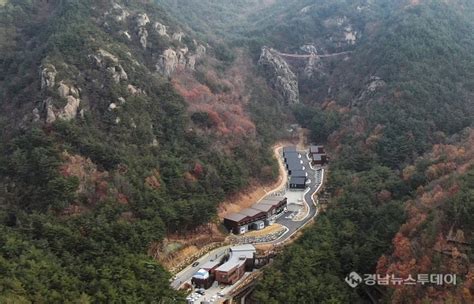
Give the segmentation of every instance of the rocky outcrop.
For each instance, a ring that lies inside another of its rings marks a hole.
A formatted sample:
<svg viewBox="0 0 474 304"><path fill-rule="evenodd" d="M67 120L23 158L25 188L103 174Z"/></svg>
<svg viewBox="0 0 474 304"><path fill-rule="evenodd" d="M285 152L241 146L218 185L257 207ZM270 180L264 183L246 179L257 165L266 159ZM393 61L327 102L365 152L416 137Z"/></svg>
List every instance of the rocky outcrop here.
<svg viewBox="0 0 474 304"><path fill-rule="evenodd" d="M351 27L350 25L345 28L345 40L348 44L353 45L356 43L357 39L357 35L358 33L352 29L352 25Z"/></svg>
<svg viewBox="0 0 474 304"><path fill-rule="evenodd" d="M170 49L166 49L160 57L158 62L156 66L157 70L162 74L166 76L170 76L176 69L178 64L178 58L177 54L174 50Z"/></svg>
<svg viewBox="0 0 474 304"><path fill-rule="evenodd" d="M51 88L55 86L55 78L57 74L57 72L55 66L51 64L46 64L41 67L41 89Z"/></svg>
<svg viewBox="0 0 474 304"><path fill-rule="evenodd" d="M46 123L53 123L56 119L56 117L52 103L52 98L48 98L44 103L45 103L46 119Z"/></svg>
<svg viewBox="0 0 474 304"><path fill-rule="evenodd" d="M123 9L123 7L116 3L114 3L112 10L109 12L117 22L122 22L126 20L130 14L127 10Z"/></svg>
<svg viewBox="0 0 474 304"><path fill-rule="evenodd" d="M131 36L129 32L127 31L121 31L120 34L124 36L127 40L131 40Z"/></svg>
<svg viewBox="0 0 474 304"><path fill-rule="evenodd" d="M146 95L144 91L141 89L140 89L133 85L129 84L127 87L127 91L133 96L144 95Z"/></svg>
<svg viewBox="0 0 474 304"><path fill-rule="evenodd" d="M299 103L299 96L298 81L296 76L284 59L279 56L269 48L263 47L261 55L258 64L265 72L271 84L283 97L287 104L294 104Z"/></svg>
<svg viewBox="0 0 474 304"><path fill-rule="evenodd" d="M39 109L38 108L34 108L32 112L32 120L33 122L37 122L40 121L41 118Z"/></svg>
<svg viewBox="0 0 474 304"><path fill-rule="evenodd" d="M136 19L137 25L137 34L139 38L140 43L144 49L146 49L148 42L148 32L146 28L146 26L150 23L150 19L146 13L142 13L144 14L139 14Z"/></svg>
<svg viewBox="0 0 474 304"><path fill-rule="evenodd" d="M79 91L76 87L67 84L61 81L57 89L58 95L62 98L66 100L66 104L63 108L59 110L53 106L53 97L48 97L44 102L44 107L46 114L46 123L52 123L58 119L67 120L71 120L76 118L80 104Z"/></svg>
<svg viewBox="0 0 474 304"><path fill-rule="evenodd" d="M307 65L305 67L304 72L304 76L308 78L312 78L315 74L324 75L323 68L323 64L321 60L318 56L313 56L309 57Z"/></svg>
<svg viewBox="0 0 474 304"><path fill-rule="evenodd" d="M356 107L362 102L366 102L370 100L374 95L377 92L383 89L387 85L386 82L379 77L377 76L371 76L365 87L359 95L352 103L352 107Z"/></svg>
<svg viewBox="0 0 474 304"><path fill-rule="evenodd" d="M79 106L80 106L80 99L70 95L65 99L67 99L67 103L65 107L59 112L59 118L63 120L71 120L75 118L76 118Z"/></svg>
<svg viewBox="0 0 474 304"><path fill-rule="evenodd" d="M204 55L206 51L206 47L199 45L196 49L196 53L194 54L190 53L188 48L186 47L179 49L176 51L170 48L164 51L160 57L156 65L156 70L165 76L171 76L178 68L190 70L194 70L195 68L196 61Z"/></svg>
<svg viewBox="0 0 474 304"><path fill-rule="evenodd" d="M177 32L172 35L172 39L177 41L180 42L181 42L183 37L184 37L185 34L184 33L180 31L181 32Z"/></svg>
<svg viewBox="0 0 474 304"><path fill-rule="evenodd" d="M88 56L93 62L97 67L106 71L108 75L112 78L115 83L122 81L128 80L128 76L126 72L120 63L118 58L109 52L102 49L99 49L96 54Z"/></svg>
<svg viewBox="0 0 474 304"><path fill-rule="evenodd" d="M198 46L197 44L196 50L196 54L198 57L203 56L206 54L207 50L205 46L199 44Z"/></svg>
<svg viewBox="0 0 474 304"><path fill-rule="evenodd" d="M302 46L301 45L300 50L301 50L307 53L312 54L317 54L318 52L316 46L312 44L306 44Z"/></svg>
<svg viewBox="0 0 474 304"><path fill-rule="evenodd" d="M78 110L80 105L79 93L78 89L71 85L68 85L61 81L58 88L58 93L60 97L66 99L67 102L65 107L59 111L56 116L61 119L65 120L69 120L74 119L77 115ZM53 110L53 108L50 109Z"/></svg>
<svg viewBox="0 0 474 304"><path fill-rule="evenodd" d="M159 22L155 22L153 28L157 31L160 36L169 37L169 36L167 32L167 27Z"/></svg>
<svg viewBox="0 0 474 304"><path fill-rule="evenodd" d="M138 35L141 46L142 46L145 50L148 44L148 32L146 28L144 27L140 27L138 30Z"/></svg>
<svg viewBox="0 0 474 304"><path fill-rule="evenodd" d="M58 118L68 120L75 118L79 107L80 106L79 91L76 87L69 85L62 81L58 84L56 84L57 69L51 64L46 64L41 67L41 87L43 90L50 89L57 89L58 96L66 101L64 108L59 110L54 107L53 102L53 97L49 96L43 102L43 107L45 114L47 123L53 123ZM33 111L34 120L38 120L39 116L39 110L35 108L34 113Z"/></svg>
<svg viewBox="0 0 474 304"><path fill-rule="evenodd" d="M117 65L113 67L108 67L107 70L110 76L111 76L115 83L119 83L122 80L128 80L128 76L127 74L121 65Z"/></svg>
<svg viewBox="0 0 474 304"><path fill-rule="evenodd" d="M360 33L354 29L354 27L347 16L343 16L341 17L329 18L323 21L324 26L330 30L333 34L328 39L337 47L343 47L349 45L355 45L360 37Z"/></svg>
<svg viewBox="0 0 474 304"><path fill-rule="evenodd" d="M371 78L370 76L370 81L367 87L367 90L370 92L374 92L380 88L384 87L386 86L386 82L379 77L377 76L372 76Z"/></svg>

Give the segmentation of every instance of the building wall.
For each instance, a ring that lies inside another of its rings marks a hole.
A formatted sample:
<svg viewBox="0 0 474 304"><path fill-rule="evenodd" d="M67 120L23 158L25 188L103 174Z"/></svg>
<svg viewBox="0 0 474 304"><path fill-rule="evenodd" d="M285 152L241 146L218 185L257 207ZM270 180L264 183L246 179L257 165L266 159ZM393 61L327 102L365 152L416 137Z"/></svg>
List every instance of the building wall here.
<svg viewBox="0 0 474 304"><path fill-rule="evenodd" d="M220 271L216 271L216 279L219 283L226 284L234 284L244 275L246 263L244 263L239 267L237 267L227 272Z"/></svg>
<svg viewBox="0 0 474 304"><path fill-rule="evenodd" d="M299 184L290 184L290 188L293 189L305 189L306 187L305 185Z"/></svg>

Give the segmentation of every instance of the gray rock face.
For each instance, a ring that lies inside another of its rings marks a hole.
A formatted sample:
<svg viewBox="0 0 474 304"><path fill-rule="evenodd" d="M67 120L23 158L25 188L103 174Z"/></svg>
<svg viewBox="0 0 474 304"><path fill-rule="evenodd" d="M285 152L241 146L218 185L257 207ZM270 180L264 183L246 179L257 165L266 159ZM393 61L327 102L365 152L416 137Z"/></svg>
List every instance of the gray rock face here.
<svg viewBox="0 0 474 304"><path fill-rule="evenodd" d="M51 64L47 64L41 67L41 89L51 88L54 87L55 83L55 78L57 74L57 72L55 66Z"/></svg>
<svg viewBox="0 0 474 304"><path fill-rule="evenodd" d="M128 80L128 76L127 74L119 62L118 58L112 54L102 49L99 49L96 54L88 56L98 68L105 69L110 76L114 81L114 82L118 83L123 80Z"/></svg>
<svg viewBox="0 0 474 304"><path fill-rule="evenodd" d="M356 99L353 100L351 106L356 107L361 103L370 101L370 99L374 97L376 92L382 90L387 85L386 82L379 77L377 76L371 76L365 87Z"/></svg>
<svg viewBox="0 0 474 304"><path fill-rule="evenodd" d="M162 74L166 76L170 76L176 69L178 64L178 58L177 54L174 50L170 49L166 49L163 53L160 57L160 58L156 66L157 70Z"/></svg>
<svg viewBox="0 0 474 304"><path fill-rule="evenodd" d="M370 82L367 87L367 90L370 92L374 92L378 89L383 87L386 86L386 82L379 77L377 76L373 76L371 77L370 78Z"/></svg>
<svg viewBox="0 0 474 304"><path fill-rule="evenodd" d="M311 54L317 54L318 52L316 46L312 44L306 44L302 46L301 45L300 49L305 52Z"/></svg>
<svg viewBox="0 0 474 304"><path fill-rule="evenodd" d="M201 45L198 45L196 48L196 54L197 56L201 56L205 55L207 51L205 46Z"/></svg>
<svg viewBox="0 0 474 304"><path fill-rule="evenodd" d="M311 78L316 74L324 75L323 70L323 65L320 58L316 56L311 56L308 60L308 62L304 70L304 76L308 78Z"/></svg>
<svg viewBox="0 0 474 304"><path fill-rule="evenodd" d="M298 81L296 76L290 68L286 61L276 54L271 49L264 47L257 65L261 66L267 75L269 80L272 85L283 97L287 104L294 104L299 103L299 96Z"/></svg>
<svg viewBox="0 0 474 304"><path fill-rule="evenodd" d="M128 76L121 65L115 65L117 66L109 67L108 66L107 70L110 76L111 76L115 83L119 83L122 80L128 80Z"/></svg>
<svg viewBox="0 0 474 304"><path fill-rule="evenodd" d="M59 114L59 118L63 120L71 120L75 118L76 118L79 106L80 106L80 99L75 97L71 95L70 95L65 99L67 99L67 103L65 107L61 110Z"/></svg>
<svg viewBox="0 0 474 304"><path fill-rule="evenodd" d="M54 107L52 97L48 97L43 101L44 109L46 113L46 123L53 123L58 118L66 120L70 120L76 117L78 109L80 105L79 91L76 87L69 85L62 81L56 86L56 79L57 71L55 67L49 63L41 67L41 87L43 90L48 88L51 89L56 88L59 96L62 98L66 99L66 104L64 108L59 110ZM38 119L39 115L39 110L35 108L34 115L35 119Z"/></svg>
<svg viewBox="0 0 474 304"><path fill-rule="evenodd" d="M150 20L147 14L145 13L141 13L143 14L138 14L137 19L137 26L140 27L145 27L149 22L150 24Z"/></svg>
<svg viewBox="0 0 474 304"><path fill-rule="evenodd" d="M140 43L144 49L147 47L148 41L147 42L148 36L148 32L146 28L147 24L149 24L150 20L146 13L142 13L144 14L139 14L136 19L137 25L137 31L140 42Z"/></svg>
<svg viewBox="0 0 474 304"><path fill-rule="evenodd" d="M156 65L156 68L158 72L165 76L171 76L178 68L190 70L194 70L197 59L201 58L205 53L205 49L200 49L199 53L193 54L190 53L188 48L186 47L180 49L176 51L170 48L164 51L160 57Z"/></svg>
<svg viewBox="0 0 474 304"><path fill-rule="evenodd" d="M352 45L356 44L359 39L361 38L361 34L356 30L354 28L347 16L341 16L343 17L329 18L323 21L324 26L332 31L334 33L328 38L336 47L343 47L348 45Z"/></svg>
<svg viewBox="0 0 474 304"><path fill-rule="evenodd" d="M185 34L182 32L177 32L172 35L172 39L177 41L181 42L181 41Z"/></svg>
<svg viewBox="0 0 474 304"><path fill-rule="evenodd" d="M142 95L146 95L144 91L141 89L140 89L133 85L129 84L127 87L127 91L131 94L129 95L135 96Z"/></svg>
<svg viewBox="0 0 474 304"><path fill-rule="evenodd" d="M37 122L39 121L41 117L40 116L40 110L39 112L38 108L34 108L32 112L33 119L32 117L33 122Z"/></svg>
<svg viewBox="0 0 474 304"><path fill-rule="evenodd" d="M58 93L61 97L66 99L67 102L65 107L59 111L57 111L57 117L64 120L69 120L74 119L77 115L78 110L80 105L79 93L78 89L71 85L68 85L61 81L58 88ZM48 111L47 116L47 121L49 116L54 117L48 112L52 110L55 117L54 109L49 101L47 111Z"/></svg>
<svg viewBox="0 0 474 304"><path fill-rule="evenodd" d="M51 103L52 100L51 99L47 99L45 103L46 111L46 123L53 123L55 120L56 122L56 116Z"/></svg>
<svg viewBox="0 0 474 304"><path fill-rule="evenodd" d="M113 8L110 13L117 22L122 22L126 20L130 14L127 10L123 9L123 7L116 3L114 3Z"/></svg>
<svg viewBox="0 0 474 304"><path fill-rule="evenodd" d="M146 28L144 27L140 27L138 30L138 34L141 46L145 49L146 49L148 42L148 32Z"/></svg>
<svg viewBox="0 0 474 304"><path fill-rule="evenodd" d="M168 37L169 36L167 32L167 27L159 22L155 22L154 27L156 31L157 31L160 36Z"/></svg>

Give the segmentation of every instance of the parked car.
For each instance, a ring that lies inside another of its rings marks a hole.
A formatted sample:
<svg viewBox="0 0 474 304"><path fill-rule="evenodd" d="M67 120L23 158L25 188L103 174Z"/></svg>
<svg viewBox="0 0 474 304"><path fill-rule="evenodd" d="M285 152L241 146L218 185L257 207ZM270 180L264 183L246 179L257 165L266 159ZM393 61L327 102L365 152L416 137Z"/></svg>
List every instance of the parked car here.
<svg viewBox="0 0 474 304"><path fill-rule="evenodd" d="M199 262L197 261L193 263L192 266L193 267L195 267L199 265Z"/></svg>

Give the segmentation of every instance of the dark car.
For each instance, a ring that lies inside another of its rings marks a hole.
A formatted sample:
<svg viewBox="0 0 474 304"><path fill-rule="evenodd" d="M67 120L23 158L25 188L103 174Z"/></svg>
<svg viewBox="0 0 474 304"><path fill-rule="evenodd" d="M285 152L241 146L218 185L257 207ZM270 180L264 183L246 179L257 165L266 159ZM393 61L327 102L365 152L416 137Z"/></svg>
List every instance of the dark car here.
<svg viewBox="0 0 474 304"><path fill-rule="evenodd" d="M201 289L196 290L196 294L197 293L201 295L205 295L205 290L201 288Z"/></svg>
<svg viewBox="0 0 474 304"><path fill-rule="evenodd" d="M192 267L195 267L199 265L199 262L194 262L192 265Z"/></svg>

